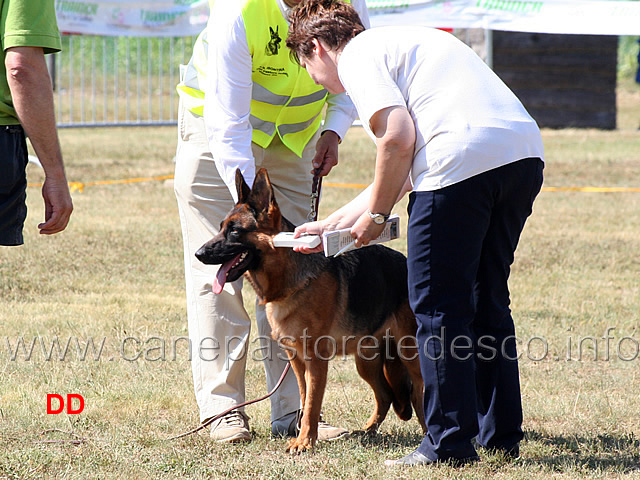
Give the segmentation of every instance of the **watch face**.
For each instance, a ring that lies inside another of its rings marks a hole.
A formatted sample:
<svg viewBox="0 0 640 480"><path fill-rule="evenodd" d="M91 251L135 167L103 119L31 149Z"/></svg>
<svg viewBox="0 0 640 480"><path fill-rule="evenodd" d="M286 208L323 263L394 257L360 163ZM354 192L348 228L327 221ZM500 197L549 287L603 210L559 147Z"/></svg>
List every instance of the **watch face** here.
<svg viewBox="0 0 640 480"><path fill-rule="evenodd" d="M370 217L373 221L375 223L379 225L384 224L386 221L385 215L378 213L372 213L369 209L367 212Z"/></svg>

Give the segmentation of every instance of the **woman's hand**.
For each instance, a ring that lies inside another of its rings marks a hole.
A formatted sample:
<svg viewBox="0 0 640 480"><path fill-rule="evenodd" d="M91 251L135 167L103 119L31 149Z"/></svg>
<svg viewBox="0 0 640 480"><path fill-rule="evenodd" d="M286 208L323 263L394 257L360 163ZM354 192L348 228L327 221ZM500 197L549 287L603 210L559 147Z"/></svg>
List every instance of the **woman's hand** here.
<svg viewBox="0 0 640 480"><path fill-rule="evenodd" d="M385 227L385 223L378 225L372 220L367 212L365 212L358 219L351 229L351 234L355 241L356 248L369 244L371 241L376 239L383 231Z"/></svg>
<svg viewBox="0 0 640 480"><path fill-rule="evenodd" d="M302 235L321 235L326 230L328 230L325 221L316 221L303 224L297 227L294 231L294 238L298 238ZM306 254L311 253L323 252L323 247L322 243L314 248L310 248L305 246L299 246L293 247L293 250L297 252Z"/></svg>

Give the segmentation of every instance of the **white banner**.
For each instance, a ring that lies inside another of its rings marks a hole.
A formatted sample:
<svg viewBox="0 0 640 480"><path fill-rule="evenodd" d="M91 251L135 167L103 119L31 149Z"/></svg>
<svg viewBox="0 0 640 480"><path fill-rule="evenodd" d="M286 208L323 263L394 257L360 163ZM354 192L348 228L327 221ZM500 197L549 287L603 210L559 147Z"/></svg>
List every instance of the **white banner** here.
<svg viewBox="0 0 640 480"><path fill-rule="evenodd" d="M640 35L640 1L574 0L470 0L420 1L404 1L404 6L397 6L369 9L372 26L407 24L421 24L435 27L454 28L483 28L495 30L546 33L577 34ZM370 3L374 6L384 2L374 0Z"/></svg>
<svg viewBox="0 0 640 480"><path fill-rule="evenodd" d="M148 0L144 1L134 0L55 0L58 25L61 32L113 36L181 36L198 35L207 23L209 12L208 0Z"/></svg>
<svg viewBox="0 0 640 480"><path fill-rule="evenodd" d="M455 28L484 28L496 30L548 33L630 35L640 35L640 1L569 0L367 0L372 26L407 24L418 24L436 27ZM199 34L206 24L209 12L208 0L55 0L59 27L62 32L102 35L145 36L186 36Z"/></svg>

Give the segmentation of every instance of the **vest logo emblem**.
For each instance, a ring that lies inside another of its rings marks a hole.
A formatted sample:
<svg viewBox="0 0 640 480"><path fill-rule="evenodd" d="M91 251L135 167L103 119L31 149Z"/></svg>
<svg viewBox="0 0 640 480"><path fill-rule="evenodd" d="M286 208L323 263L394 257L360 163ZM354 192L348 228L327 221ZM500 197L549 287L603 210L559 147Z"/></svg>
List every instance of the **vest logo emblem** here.
<svg viewBox="0 0 640 480"><path fill-rule="evenodd" d="M267 56L277 55L280 48L280 43L281 45L282 40L278 32L278 27L277 25L275 31L270 27L269 27L271 39L267 44L265 50Z"/></svg>

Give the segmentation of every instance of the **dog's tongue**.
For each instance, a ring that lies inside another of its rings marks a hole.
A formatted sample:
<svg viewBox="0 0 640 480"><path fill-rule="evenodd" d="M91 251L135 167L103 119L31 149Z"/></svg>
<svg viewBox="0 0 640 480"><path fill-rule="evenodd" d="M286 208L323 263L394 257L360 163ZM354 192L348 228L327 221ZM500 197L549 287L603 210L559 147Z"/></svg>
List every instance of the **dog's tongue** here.
<svg viewBox="0 0 640 480"><path fill-rule="evenodd" d="M212 289L215 294L219 294L221 293L226 282L227 273L231 268L237 260L240 255L239 255L221 265L217 273L212 286Z"/></svg>

